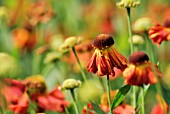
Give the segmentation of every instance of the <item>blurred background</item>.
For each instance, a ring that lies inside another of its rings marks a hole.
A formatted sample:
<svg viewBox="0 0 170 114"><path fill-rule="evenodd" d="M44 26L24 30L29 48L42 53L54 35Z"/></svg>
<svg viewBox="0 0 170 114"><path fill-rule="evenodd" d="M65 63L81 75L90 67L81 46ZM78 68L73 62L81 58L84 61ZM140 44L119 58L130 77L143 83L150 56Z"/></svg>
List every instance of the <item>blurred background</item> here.
<svg viewBox="0 0 170 114"><path fill-rule="evenodd" d="M10 66L11 71L4 75L8 77L21 80L33 75L42 75L45 79L48 90L52 90L56 85L60 85L65 79L72 78L82 80L78 65L75 58L74 54L69 50L62 52L60 48L66 38L71 36L82 37L83 39L82 43L76 46L75 47L85 72L89 79L94 79L98 81L103 85L107 82L102 78L98 78L98 76L88 73L86 67L88 62L91 57L94 50L91 46L94 38L101 33L107 33L112 35L115 41L115 48L127 58L130 56L130 47L128 39L127 19L126 10L125 8L116 7L116 0L0 0L0 52L9 54L13 60L12 60L7 57L0 57L0 66ZM153 23L158 23L162 25L167 18L170 18L170 0L141 0L140 7L132 8L131 12L132 26L136 20L142 17L147 17L151 19ZM155 64L161 63L161 71L167 76L165 80L170 79L168 71L170 70L170 66L168 67L170 60L170 42L165 42L158 48L154 43ZM155 103L156 98L150 99L155 93L155 87L150 86L151 91L147 93L146 100L147 112L151 111L152 107ZM114 78L111 83L112 87L112 90L119 89L124 83L121 73L118 72L118 77ZM138 46L138 50L146 51L145 44ZM2 67L0 72L2 76L5 71L6 67ZM144 37L143 34L134 32L134 34L138 34ZM103 86L103 90L107 89Z"/></svg>

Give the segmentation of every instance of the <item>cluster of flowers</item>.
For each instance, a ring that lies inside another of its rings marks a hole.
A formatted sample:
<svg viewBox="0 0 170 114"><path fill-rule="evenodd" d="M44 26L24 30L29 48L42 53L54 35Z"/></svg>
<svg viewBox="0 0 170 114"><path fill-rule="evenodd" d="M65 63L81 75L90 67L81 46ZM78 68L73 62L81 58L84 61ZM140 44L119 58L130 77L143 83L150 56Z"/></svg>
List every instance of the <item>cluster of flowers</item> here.
<svg viewBox="0 0 170 114"><path fill-rule="evenodd" d="M34 76L31 76L26 79L21 81L8 78L1 79L1 96L3 96L1 99L0 106L5 107L5 110L8 110L13 112L16 114L27 114L30 103L36 103L37 107L35 108L36 112L40 113L45 111L46 110L52 111L63 112L65 111L65 107L68 107L70 103L69 102L65 100L65 97L63 93L56 87L53 91L49 92L47 92L45 82L42 76L38 75Z"/></svg>
<svg viewBox="0 0 170 114"><path fill-rule="evenodd" d="M51 39L46 41L46 45L37 49L36 52L40 55L46 51L50 48L54 46L55 50L61 53L48 53L45 59L45 63L55 62L62 57L65 52L70 48L71 48L73 52L72 54L75 56L80 68L80 71L82 75L84 80L83 85L81 81L73 79L68 79L64 81L61 85L56 87L53 91L49 92L48 93L45 81L40 75L30 76L23 80L16 80L9 78L5 78L2 76L8 75L11 70L13 66L11 65L4 66L0 66L0 81L0 107L4 108L17 114L27 114L29 107L31 103L35 103L36 107L34 108L37 113L43 113L46 111L50 111L65 112L68 107L70 106L70 102L65 100L65 95L60 90L70 90L73 99L75 110L77 114L79 113L79 109L77 107L74 89L82 85L80 93L84 94L83 86L86 90L88 84L92 84L96 84L87 80L81 64L78 58L76 51L82 52L86 52L90 51L94 48L94 52L91 58L88 63L87 68L88 72L96 74L100 77L101 76L107 76L108 82L109 84L109 78L116 77L118 72L122 72L125 80L124 84L132 86L144 87L144 85L149 85L158 83L163 74L161 72L157 65L152 61L150 59L150 55L143 51L137 50L130 55L129 60L116 50L114 44L115 42L113 37L109 34L100 34L96 36L92 44L91 42L79 47L74 47L82 42L82 37L69 37L64 41L60 41L63 43L60 47L59 45L54 43L60 43L59 40ZM35 27L40 23L44 23L50 20L50 18L55 15L50 8L51 7L46 8L45 4L41 4L41 2L38 2L31 7L36 10L30 10L29 15L24 28L17 28L12 31L12 34L15 47L21 50L21 53L26 51L30 51L34 48L37 43L43 43L37 37ZM148 18L141 18L136 21L133 28L134 32L139 33L143 33L148 35L149 40L152 40L152 43L156 43L159 47L163 41L170 41L170 17L165 21L164 25L157 24L152 24L152 20ZM118 91L111 91L108 89L109 96L106 92L101 96L99 107L106 113L110 112L116 114L133 114L138 111L133 107L126 103L122 101L118 106L111 110L110 101L113 101ZM117 4L118 6L126 8L130 11L129 8L138 6L141 2L138 0L121 0ZM94 107L87 96L83 99L88 103L82 110L82 114L97 114L97 113ZM151 113L154 114L158 113L162 114L166 111L168 111L168 106L164 101L162 104L162 98L159 96L157 97L161 101ZM133 45L143 44L144 41L142 37L138 35L133 35L132 40ZM4 61L4 58L8 59L7 62L12 62L8 64L12 64L14 62L9 56L3 53L0 53L0 58L3 57L0 61ZM108 26L102 31L112 32L112 28L110 27L110 23L106 23L109 27ZM13 17L9 24L12 25L16 19ZM162 105L166 106L164 110ZM96 87L98 91L101 90ZM83 59L87 59L85 56ZM93 91L92 94L97 91ZM86 87L84 85L87 83ZM72 59L69 60L73 61Z"/></svg>

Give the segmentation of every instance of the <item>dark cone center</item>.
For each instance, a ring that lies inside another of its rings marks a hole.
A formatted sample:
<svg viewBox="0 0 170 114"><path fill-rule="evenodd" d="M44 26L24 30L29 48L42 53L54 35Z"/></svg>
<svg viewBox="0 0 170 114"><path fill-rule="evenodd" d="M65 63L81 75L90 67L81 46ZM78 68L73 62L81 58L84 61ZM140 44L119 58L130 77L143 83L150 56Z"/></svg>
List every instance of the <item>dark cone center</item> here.
<svg viewBox="0 0 170 114"><path fill-rule="evenodd" d="M129 61L130 63L134 64L141 63L145 61L149 61L149 58L146 53L139 51L134 53L130 56Z"/></svg>
<svg viewBox="0 0 170 114"><path fill-rule="evenodd" d="M93 43L93 46L99 49L102 49L108 47L106 46L110 46L114 44L114 40L113 39L111 36L112 35L106 34L99 34L95 39Z"/></svg>

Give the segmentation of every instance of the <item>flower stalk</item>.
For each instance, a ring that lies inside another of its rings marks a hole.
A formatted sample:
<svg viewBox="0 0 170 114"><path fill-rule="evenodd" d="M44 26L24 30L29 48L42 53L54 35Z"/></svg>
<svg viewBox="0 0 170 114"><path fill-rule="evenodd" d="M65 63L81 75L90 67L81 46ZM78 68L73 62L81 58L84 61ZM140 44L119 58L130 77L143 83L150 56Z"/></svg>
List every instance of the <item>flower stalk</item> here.
<svg viewBox="0 0 170 114"><path fill-rule="evenodd" d="M130 7L125 8L127 9L127 14L128 28L129 36L130 40L130 44L131 54L134 52L134 48L133 44L132 33L131 20L130 15L130 13L131 15L130 10L131 12ZM133 97L133 106L136 107L136 87L134 86L132 87Z"/></svg>
<svg viewBox="0 0 170 114"><path fill-rule="evenodd" d="M110 114L113 114L111 108L111 102L110 89L110 84L109 75L107 75L107 88L108 100L110 110Z"/></svg>
<svg viewBox="0 0 170 114"><path fill-rule="evenodd" d="M127 17L128 25L128 29L130 41L131 55L134 51L134 47L133 45L132 32L131 22L130 13L130 9L131 8L127 7Z"/></svg>
<svg viewBox="0 0 170 114"><path fill-rule="evenodd" d="M81 64L76 51L74 46L73 45L72 50L75 56L77 61L80 68L80 71L84 80L86 81L87 80L86 76L84 72Z"/></svg>
<svg viewBox="0 0 170 114"><path fill-rule="evenodd" d="M142 87L142 114L145 114L145 107L144 96L145 96L144 87Z"/></svg>
<svg viewBox="0 0 170 114"><path fill-rule="evenodd" d="M74 89L70 89L71 94L73 101L74 106L75 108L76 114L79 114L78 107L78 105L77 105L75 96Z"/></svg>

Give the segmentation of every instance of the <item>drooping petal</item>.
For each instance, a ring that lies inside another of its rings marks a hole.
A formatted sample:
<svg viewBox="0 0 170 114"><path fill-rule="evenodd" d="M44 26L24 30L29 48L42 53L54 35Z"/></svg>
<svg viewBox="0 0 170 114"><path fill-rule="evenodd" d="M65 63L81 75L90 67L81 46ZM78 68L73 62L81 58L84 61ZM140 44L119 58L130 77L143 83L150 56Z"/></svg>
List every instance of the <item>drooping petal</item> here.
<svg viewBox="0 0 170 114"><path fill-rule="evenodd" d="M98 69L97 68L96 63L97 51L95 51L93 55L92 56L92 57L89 62L87 66L88 71L92 73L96 73Z"/></svg>
<svg viewBox="0 0 170 114"><path fill-rule="evenodd" d="M170 28L165 27L158 24L155 24L153 27L152 26L148 32L149 33L149 37L152 41L152 42L157 44L158 46L163 42L161 41L166 41L170 40Z"/></svg>

